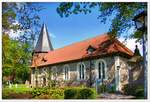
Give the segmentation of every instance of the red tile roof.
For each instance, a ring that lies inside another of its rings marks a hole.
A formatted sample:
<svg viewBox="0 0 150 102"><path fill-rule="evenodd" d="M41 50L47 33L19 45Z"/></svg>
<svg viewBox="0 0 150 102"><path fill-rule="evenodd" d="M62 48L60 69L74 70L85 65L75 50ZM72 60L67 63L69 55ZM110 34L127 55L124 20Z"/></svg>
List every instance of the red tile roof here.
<svg viewBox="0 0 150 102"><path fill-rule="evenodd" d="M103 35L96 36L96 37L79 42L66 46L62 48L57 49L53 51L50 51L46 54L41 56L35 60L33 62L31 67L37 66L41 66L46 65L60 63L69 61L78 60L88 56L86 49L87 49L89 45L90 45L95 48L96 48L96 50L93 54L93 56L98 56L114 53L120 52L130 56L133 56L133 52L125 46L119 41L117 39L113 40L110 40L110 38L107 34L103 34ZM36 66L35 64L34 62L36 62Z"/></svg>

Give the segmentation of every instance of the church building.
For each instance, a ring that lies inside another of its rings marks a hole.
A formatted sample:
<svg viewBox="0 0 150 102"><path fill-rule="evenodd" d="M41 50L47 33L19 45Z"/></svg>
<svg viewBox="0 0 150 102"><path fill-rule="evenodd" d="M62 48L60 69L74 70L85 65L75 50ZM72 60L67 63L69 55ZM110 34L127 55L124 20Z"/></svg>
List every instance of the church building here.
<svg viewBox="0 0 150 102"><path fill-rule="evenodd" d="M32 87L36 87L36 86L40 87L47 86L50 79L51 80L55 80L61 82L60 87L70 84L68 85L72 86L76 86L89 83L90 87L95 87L97 83L99 85L103 84L110 85L110 86L115 85L116 89L116 91L122 91L124 85L131 83L143 84L143 75L142 58L138 52L139 52L138 47L136 46L135 52L133 52L117 39L111 39L108 34L101 34L95 37L78 42L66 46L61 48L55 49L53 48L48 32L47 28L45 24L43 24L37 43L35 47L32 60L31 71L31 83Z"/></svg>

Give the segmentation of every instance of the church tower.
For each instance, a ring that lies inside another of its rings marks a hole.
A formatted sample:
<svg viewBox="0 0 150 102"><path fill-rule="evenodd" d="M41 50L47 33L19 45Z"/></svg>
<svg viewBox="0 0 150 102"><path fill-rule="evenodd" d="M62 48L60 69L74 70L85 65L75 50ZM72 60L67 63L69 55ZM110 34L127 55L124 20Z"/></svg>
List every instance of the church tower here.
<svg viewBox="0 0 150 102"><path fill-rule="evenodd" d="M49 36L47 28L45 24L43 24L42 27L39 37L34 50L33 52L32 65L33 65L37 66L39 62L40 63L42 61L46 61L44 58L45 54L49 53L47 52L49 51L53 51L53 49Z"/></svg>
<svg viewBox="0 0 150 102"><path fill-rule="evenodd" d="M34 66L36 71L38 66L40 63L45 63L47 61L44 57L48 52L49 51L53 51L53 46L52 48L51 40L50 40L47 28L45 24L43 24L42 27L41 31L39 36L35 47L33 52L31 66ZM38 85L38 81L34 81L33 82L33 77L31 76L32 74L32 72L29 73L31 73L30 78L30 82L33 86L37 86ZM35 79L37 80L36 77L35 75Z"/></svg>
<svg viewBox="0 0 150 102"><path fill-rule="evenodd" d="M39 37L36 45L34 51L34 53L45 53L49 51L53 51L53 48L49 37L47 28L45 24L43 24Z"/></svg>

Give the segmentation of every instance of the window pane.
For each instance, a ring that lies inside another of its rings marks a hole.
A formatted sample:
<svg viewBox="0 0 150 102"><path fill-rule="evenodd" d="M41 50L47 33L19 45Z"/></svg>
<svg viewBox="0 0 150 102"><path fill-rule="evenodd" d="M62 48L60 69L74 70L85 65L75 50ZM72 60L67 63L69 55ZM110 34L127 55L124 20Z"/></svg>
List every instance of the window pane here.
<svg viewBox="0 0 150 102"><path fill-rule="evenodd" d="M65 67L65 80L66 80L70 79L68 77L68 75L69 71L68 73L69 69L68 67Z"/></svg>
<svg viewBox="0 0 150 102"><path fill-rule="evenodd" d="M65 68L65 81L66 79L66 66Z"/></svg>
<svg viewBox="0 0 150 102"><path fill-rule="evenodd" d="M84 79L84 67L82 67L82 79Z"/></svg>
<svg viewBox="0 0 150 102"><path fill-rule="evenodd" d="M98 71L99 79L101 79L101 63L99 63L98 66Z"/></svg>
<svg viewBox="0 0 150 102"><path fill-rule="evenodd" d="M80 64L79 71L79 77L81 80L81 66Z"/></svg>
<svg viewBox="0 0 150 102"><path fill-rule="evenodd" d="M84 71L84 66L85 65L81 64L79 66L79 77L80 79L84 79L85 76Z"/></svg>
<svg viewBox="0 0 150 102"><path fill-rule="evenodd" d="M67 66L67 76L66 74L67 80L69 79L68 74L69 72L69 68Z"/></svg>
<svg viewBox="0 0 150 102"><path fill-rule="evenodd" d="M103 61L102 63L102 73L104 79L105 77L105 66Z"/></svg>

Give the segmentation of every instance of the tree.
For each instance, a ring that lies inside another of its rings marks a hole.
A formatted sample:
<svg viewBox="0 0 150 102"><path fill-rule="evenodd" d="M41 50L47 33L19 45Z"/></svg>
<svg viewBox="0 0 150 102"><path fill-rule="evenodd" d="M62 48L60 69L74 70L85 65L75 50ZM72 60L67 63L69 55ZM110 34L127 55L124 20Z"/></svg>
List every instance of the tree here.
<svg viewBox="0 0 150 102"><path fill-rule="evenodd" d="M63 17L67 17L73 14L77 14L82 13L86 14L91 13L94 8L98 8L96 10L100 11L99 12L99 16L97 17L102 23L106 23L107 20L110 20L111 22L111 26L109 30L109 34L110 34L112 38L117 37L119 37L123 32L127 31L132 27L134 26L134 22L132 21L135 15L140 12L147 9L147 3L145 2L109 2L78 2L72 3L74 2L70 2L68 3L60 3L59 7L57 7L57 11L60 16ZM137 38L137 40L140 40L142 36L142 33L138 31L133 34L124 36L126 39L131 37L133 38Z"/></svg>
<svg viewBox="0 0 150 102"><path fill-rule="evenodd" d="M29 79L29 72L30 68L29 68L31 60L32 55L31 54L33 50L33 44L37 35L39 31L38 31L41 24L40 23L40 19L38 15L38 11L39 13L43 8L37 4L35 3L23 3L7 2L3 2L2 5L2 46L3 44L2 51L2 59L3 67L2 71L3 75L2 77L4 78L4 76L9 77L7 76L12 76L12 80L13 82L17 81L24 82L24 81ZM18 38L12 38L8 35L11 35L9 34L12 29L14 33L18 33L19 30L21 32Z"/></svg>
<svg viewBox="0 0 150 102"><path fill-rule="evenodd" d="M36 3L23 3L3 2L2 5L2 28L3 34L5 33L6 35L6 33L8 34L10 30L12 30L16 33L17 33L19 29L21 31L19 32L24 34L21 34L20 35L18 39L23 42L28 42L26 41L33 43L34 43L35 39L39 32L39 28L41 27L40 18L38 14L42 9L45 9Z"/></svg>
<svg viewBox="0 0 150 102"><path fill-rule="evenodd" d="M11 81L15 82L16 80L20 81L19 80L22 82L25 82L25 80L29 79L29 63L31 56L31 51L28 51L28 50L30 47L31 46L26 43L22 43L16 40L11 39L7 36L9 35L2 35L3 37L2 42L3 40L2 46L3 44L3 49L2 53L4 54L3 57L3 68L2 70L3 76L10 76L12 77Z"/></svg>

